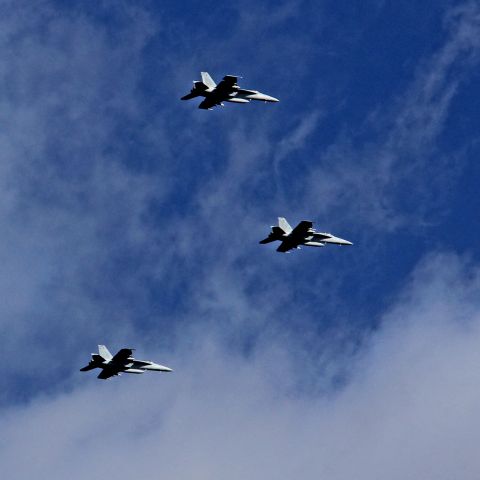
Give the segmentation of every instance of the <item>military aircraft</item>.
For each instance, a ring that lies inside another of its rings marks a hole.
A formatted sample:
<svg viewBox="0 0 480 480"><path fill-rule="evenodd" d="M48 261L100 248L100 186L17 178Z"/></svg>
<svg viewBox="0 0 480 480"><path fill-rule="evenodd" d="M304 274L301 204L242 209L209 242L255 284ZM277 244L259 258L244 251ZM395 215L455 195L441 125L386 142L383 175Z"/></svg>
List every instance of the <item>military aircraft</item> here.
<svg viewBox="0 0 480 480"><path fill-rule="evenodd" d="M201 72L202 81L193 81L194 86L189 94L182 97L181 100L188 100L199 96L206 97L200 104L198 108L210 110L217 105L224 106L222 102L241 103L248 103L252 100L268 102L278 102L279 100L271 96L259 92L255 90L249 90L240 88L237 82L238 77L230 75L226 75L221 82L217 85L207 72Z"/></svg>
<svg viewBox="0 0 480 480"><path fill-rule="evenodd" d="M352 245L349 241L334 236L328 233L322 233L316 232L311 221L302 221L294 228L292 228L284 217L278 217L278 226L271 226L272 230L268 237L258 243L265 244L278 240L282 242L276 252L287 252L292 249L298 248L302 245L317 247L323 247L327 244Z"/></svg>
<svg viewBox="0 0 480 480"><path fill-rule="evenodd" d="M132 357L133 349L126 348L119 350L113 357L105 345L98 345L98 354L94 353L90 354L92 358L88 365L80 369L80 371L88 371L97 368L103 369L97 378L102 379L107 379L113 376L118 376L122 373L142 374L148 370L154 371L171 372L170 368L148 361L137 360Z"/></svg>

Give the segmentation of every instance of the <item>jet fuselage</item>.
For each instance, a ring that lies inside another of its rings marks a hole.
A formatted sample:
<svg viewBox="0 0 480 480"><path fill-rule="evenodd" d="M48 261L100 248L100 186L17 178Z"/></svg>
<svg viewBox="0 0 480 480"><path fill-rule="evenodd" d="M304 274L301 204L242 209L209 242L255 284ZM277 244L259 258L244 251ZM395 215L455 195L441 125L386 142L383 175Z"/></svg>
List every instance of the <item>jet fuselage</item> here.
<svg viewBox="0 0 480 480"><path fill-rule="evenodd" d="M312 226L312 222L308 221L301 221L294 230L283 217L279 217L279 225L271 227L271 234L259 243L264 244L279 240L282 244L276 250L283 253L296 248L300 248L302 245L314 247L323 247L330 244L344 245L342 246L352 245L352 242L333 235L329 233L316 232Z"/></svg>
<svg viewBox="0 0 480 480"><path fill-rule="evenodd" d="M138 360L131 356L132 349L122 349L113 357L104 345L99 345L99 353L92 353L91 360L88 365L82 368L81 371L88 371L97 368L102 370L98 378L104 379L124 373L142 374L146 371L151 371L172 372L170 368L150 361Z"/></svg>
<svg viewBox="0 0 480 480"><path fill-rule="evenodd" d="M197 94L194 96L201 96L207 98L213 97L216 100L234 103L248 103L252 100L262 101L267 102L280 102L277 98L262 93L258 91L250 90L239 89L238 91L228 94L228 96L225 95L219 96L215 90L216 89L209 88L205 89L196 89L192 90L191 94Z"/></svg>
<svg viewBox="0 0 480 480"><path fill-rule="evenodd" d="M278 102L279 100L273 96L267 95L255 90L245 89L241 88L237 83L237 77L230 75L225 76L221 82L217 85L207 72L201 72L202 80L193 82L194 85L190 93L180 99L187 100L197 97L205 97L205 100L200 103L199 108L204 109L210 109L217 105L223 105L223 102L238 103L248 103L253 100L267 102Z"/></svg>

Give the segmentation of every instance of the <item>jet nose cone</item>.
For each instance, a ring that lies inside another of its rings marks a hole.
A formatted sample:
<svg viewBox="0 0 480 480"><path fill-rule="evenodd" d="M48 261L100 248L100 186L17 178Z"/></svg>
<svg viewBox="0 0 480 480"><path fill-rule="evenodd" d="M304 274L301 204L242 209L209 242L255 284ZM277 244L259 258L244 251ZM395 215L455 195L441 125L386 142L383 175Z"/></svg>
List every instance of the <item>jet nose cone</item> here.
<svg viewBox="0 0 480 480"><path fill-rule="evenodd" d="M276 98L271 96L265 95L265 101L272 102L279 102L279 99Z"/></svg>
<svg viewBox="0 0 480 480"><path fill-rule="evenodd" d="M245 95L244 99L245 98L249 100L254 100L266 102L277 102L280 101L276 98L269 95L264 94L260 92L253 92L252 90L252 93Z"/></svg>
<svg viewBox="0 0 480 480"><path fill-rule="evenodd" d="M158 364L154 363L151 363L142 367L143 368L146 370L151 370L165 372L170 372L174 371L170 368L163 365Z"/></svg>
<svg viewBox="0 0 480 480"><path fill-rule="evenodd" d="M335 244L343 246L349 246L353 245L353 243L349 241L338 237L330 236L330 238L327 238L323 240L322 241L326 243Z"/></svg>

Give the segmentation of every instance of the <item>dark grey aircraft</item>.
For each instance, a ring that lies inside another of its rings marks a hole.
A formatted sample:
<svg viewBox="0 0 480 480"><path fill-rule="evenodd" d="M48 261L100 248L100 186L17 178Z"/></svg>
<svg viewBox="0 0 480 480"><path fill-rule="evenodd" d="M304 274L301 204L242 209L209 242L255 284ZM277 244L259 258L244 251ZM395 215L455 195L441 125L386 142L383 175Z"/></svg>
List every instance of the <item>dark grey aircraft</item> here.
<svg viewBox="0 0 480 480"><path fill-rule="evenodd" d="M314 247L323 247L328 244L347 245L353 245L348 241L334 236L328 233L324 233L316 232L313 228L313 223L310 221L301 221L293 230L284 217L278 217L278 226L272 226L270 235L258 243L265 244L275 241L281 241L281 245L277 248L277 252L287 252L293 249L298 248L302 245Z"/></svg>
<svg viewBox="0 0 480 480"><path fill-rule="evenodd" d="M230 75L226 75L221 82L217 85L207 72L201 72L202 81L193 81L194 86L189 94L182 97L181 100L188 100L199 96L206 97L199 105L199 109L211 109L218 105L223 106L223 102L238 103L248 103L252 100L268 102L278 102L279 100L271 96L259 92L255 90L249 90L240 88L237 82L238 77Z"/></svg>
<svg viewBox="0 0 480 480"><path fill-rule="evenodd" d="M99 354L94 353L90 354L92 358L88 365L80 369L80 371L88 371L97 368L103 369L97 378L102 379L107 379L113 376L118 376L124 373L143 374L146 370L153 371L170 372L173 370L165 366L149 361L137 360L132 357L133 350L126 348L119 350L113 357L105 345L98 345Z"/></svg>

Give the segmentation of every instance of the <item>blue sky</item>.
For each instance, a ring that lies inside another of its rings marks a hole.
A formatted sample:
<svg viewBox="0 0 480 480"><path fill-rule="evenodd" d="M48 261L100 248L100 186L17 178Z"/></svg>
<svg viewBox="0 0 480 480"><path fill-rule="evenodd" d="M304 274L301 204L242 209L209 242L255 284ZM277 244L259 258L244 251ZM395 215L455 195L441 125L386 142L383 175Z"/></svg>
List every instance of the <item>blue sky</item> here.
<svg viewBox="0 0 480 480"><path fill-rule="evenodd" d="M376 1L210 2L1 2L0 37L0 261L0 327L3 337L0 406L0 468L6 478L100 478L100 474L121 478L276 478L286 476L338 479L415 478L474 479L480 467L475 449L479 439L480 285L478 242L479 116L480 5L475 1ZM279 104L229 105L209 111L197 110L198 101L180 102L203 69L219 80L225 73L243 76L242 85L280 98ZM173 375L122 376L106 383L79 371L100 342L114 349L135 346L138 355L174 367ZM272 245L257 245L280 215L293 223L309 218L319 228L355 242L352 248L303 249L281 256Z"/></svg>

